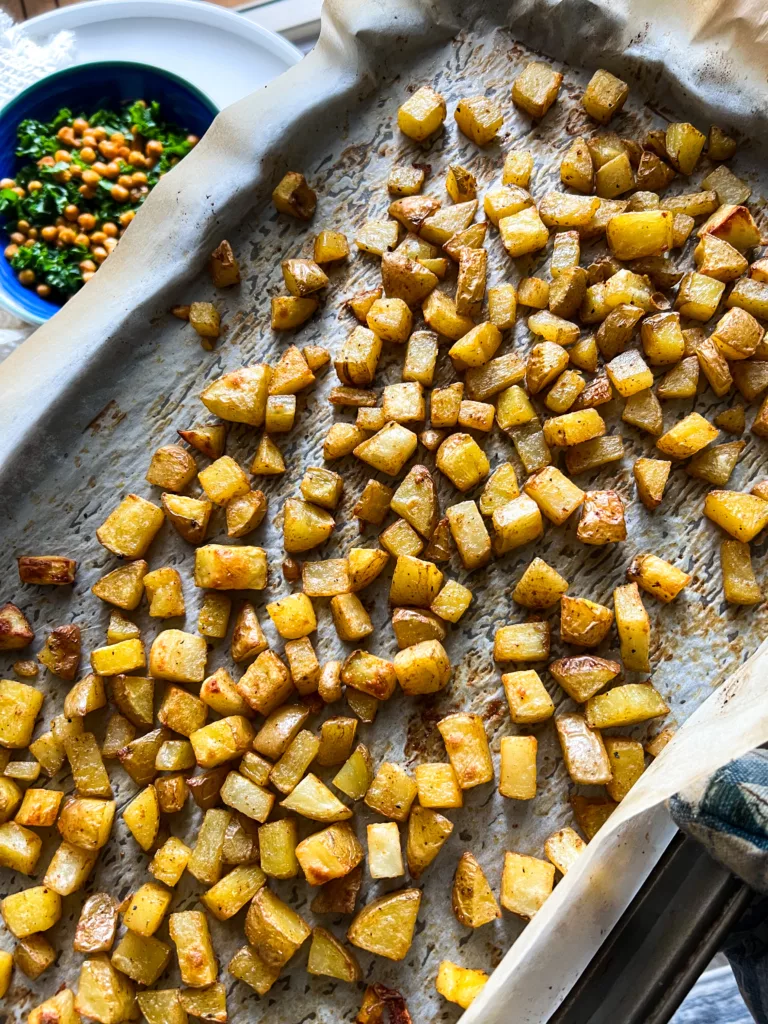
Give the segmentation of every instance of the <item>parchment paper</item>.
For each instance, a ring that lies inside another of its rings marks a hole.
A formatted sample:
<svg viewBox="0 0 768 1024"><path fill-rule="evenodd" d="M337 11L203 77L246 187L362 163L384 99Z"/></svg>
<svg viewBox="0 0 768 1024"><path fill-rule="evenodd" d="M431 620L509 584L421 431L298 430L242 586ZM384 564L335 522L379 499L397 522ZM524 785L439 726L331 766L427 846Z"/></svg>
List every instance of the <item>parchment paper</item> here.
<svg viewBox="0 0 768 1024"><path fill-rule="evenodd" d="M269 298L283 291L280 259L309 253L316 230L336 228L353 237L360 224L387 211L386 175L396 159L431 163L428 191L441 194L445 165L456 158L476 172L483 190L499 180L504 151L520 143L536 152L535 197L558 185L559 158L575 133L594 130L576 102L593 69L606 66L633 82L632 99L612 127L633 137L673 115L750 134L734 165L759 190L766 58L745 25L751 10L731 7L728 25L719 9L681 3L431 3L335 1L325 8L321 39L315 51L281 79L222 113L199 148L158 187L117 250L88 287L4 363L0 375L0 505L6 529L0 563L5 597L25 609L36 627L36 650L50 628L72 620L82 626L85 652L103 644L108 610L89 594L91 584L117 563L96 541L93 532L125 492L159 497L143 479L152 450L175 439L175 430L209 419L197 398L205 382L248 362L277 359L289 341L337 348L355 324L341 308L346 296L378 281L378 261L358 253L332 274L326 306L294 339L270 332ZM468 935L450 912L450 883L460 853L472 850L498 893L504 849L542 856L544 838L573 819L567 799L571 790L550 723L533 729L539 740L539 794L527 805L501 799L491 784L469 792L447 845L420 882L425 890L416 939L401 965L359 954L366 981L378 980L403 991L415 1022L457 1021L462 1011L437 997L432 984L441 958L489 971L512 948L465 1022L515 1021L546 1021L651 868L673 831L660 802L682 785L768 738L768 712L761 694L762 660L753 660L700 710L643 778L519 940L523 923L511 915ZM396 696L360 734L376 760L439 761L446 755L434 723L450 710L474 710L483 715L496 760L501 736L514 734L491 649L496 628L525 617L509 595L535 552L569 579L570 592L606 603L634 554L650 550L694 573L694 583L672 607L646 600L653 624L653 680L672 706L671 721L681 724L759 645L765 633L766 606L739 610L722 603L717 529L701 516L705 486L675 469L662 507L652 515L635 500L630 468L638 455L651 453L653 441L623 423L625 461L579 479L581 486L618 488L628 503L629 540L616 548L589 550L575 541L574 528L548 528L545 538L468 577L475 601L446 643L456 673L446 693L418 701ZM352 1020L363 989L305 975L305 949L262 1001L222 971L242 939L242 913L224 925L211 921L233 1023ZM290 472L259 483L270 498L270 512L252 541L268 548L272 577L256 602L273 646L282 649L262 607L289 589L282 579L279 511L307 466L322 464L321 442L333 416L324 398L336 379L331 370L299 402L298 426L281 444ZM539 126L514 109L510 84L534 48L569 64L559 102ZM13 1022L63 983L75 984L81 958L69 951L82 897L72 896L51 939L63 951L56 966L29 986L17 972L6 1002ZM431 81L449 101L446 133L426 149L405 140L393 125L397 107L412 86ZM122 898L147 879L147 861L119 819L87 892L105 887ZM507 118L500 141L480 150L458 134L450 114L459 98L481 91L498 96ZM318 212L310 228L276 216L268 197L276 181L288 168L302 169L319 193ZM80 562L74 591L21 587L16 581L16 555L66 553ZM166 314L173 302L214 299L228 330L212 354L203 351L193 330ZM337 466L347 483L334 539L309 557L341 556L359 537L350 510L370 473L350 458ZM199 598L191 583L194 552L165 527L150 551L151 566L178 565L185 581L187 628L194 630ZM220 238L228 236L242 262L244 283L235 291L214 292L203 264ZM387 580L364 594L377 628L369 649L391 657L396 649L388 623ZM744 489L766 472L763 442L747 434L750 442L729 486ZM312 893L301 881L274 887L305 915L343 937L348 920L317 919L307 910ZM489 284L518 278L540 264L511 264L490 232ZM315 645L322 660L342 654L323 601ZM235 426L230 432L227 451L246 465L256 448L256 432ZM66 685L48 675L40 732L60 709ZM192 807L169 821L172 832L193 842L200 813ZM377 386L400 379L402 351L389 349L377 376ZM137 789L118 767L109 766L120 809ZM493 465L516 457L509 441L497 435L486 445ZM186 878L173 909L194 908L199 887ZM503 349L527 350L531 343L522 319ZM366 882L362 902L403 884ZM170 623L151 620L138 616L146 642ZM211 651L209 670L230 662L225 641ZM1 872L2 896L31 883ZM461 499L438 474L442 508ZM667 424L689 410L691 402L665 406ZM542 666L542 675L562 710L569 706ZM764 545L753 545L758 578L764 579ZM703 413L718 407L706 391L694 406ZM220 514L208 534L212 541L225 537ZM40 878L56 843L52 834L40 863ZM606 410L611 430L618 430L619 407ZM437 383L451 377L443 355ZM179 984L171 969L158 985ZM447 575L468 580L456 562ZM359 833L372 817L358 810ZM433 467L433 458L421 449L416 458ZM555 638L552 657L565 653ZM54 782L71 789L68 775Z"/></svg>

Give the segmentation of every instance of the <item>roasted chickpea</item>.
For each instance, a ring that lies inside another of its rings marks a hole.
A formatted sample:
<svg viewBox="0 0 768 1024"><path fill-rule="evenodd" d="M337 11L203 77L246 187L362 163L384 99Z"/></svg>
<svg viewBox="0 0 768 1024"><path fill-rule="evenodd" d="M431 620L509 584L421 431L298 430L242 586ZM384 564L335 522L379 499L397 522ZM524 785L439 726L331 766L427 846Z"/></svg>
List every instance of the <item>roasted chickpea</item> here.
<svg viewBox="0 0 768 1024"><path fill-rule="evenodd" d="M54 155L56 162L62 162L69 163L73 160L70 152L66 150L57 150Z"/></svg>
<svg viewBox="0 0 768 1024"><path fill-rule="evenodd" d="M51 289L49 285L41 283L35 289L38 296L42 298L48 298L51 293Z"/></svg>
<svg viewBox="0 0 768 1024"><path fill-rule="evenodd" d="M90 126L88 121L83 118L75 118L72 124L72 129L75 134L84 135L88 130Z"/></svg>
<svg viewBox="0 0 768 1024"><path fill-rule="evenodd" d="M105 167L104 176L110 180L117 179L120 173L120 168L118 163L114 161L110 161Z"/></svg>
<svg viewBox="0 0 768 1024"><path fill-rule="evenodd" d="M127 162L131 151L129 145L123 145L118 147L118 157Z"/></svg>
<svg viewBox="0 0 768 1024"><path fill-rule="evenodd" d="M80 155L83 161L88 164L93 164L96 160L97 155L95 149L89 145L84 145L80 151Z"/></svg>
<svg viewBox="0 0 768 1024"><path fill-rule="evenodd" d="M71 164L69 171L71 179L75 179L80 180L82 179L83 168L76 164Z"/></svg>
<svg viewBox="0 0 768 1024"><path fill-rule="evenodd" d="M32 240L38 240L39 230L35 227L30 227L28 234L28 238Z"/></svg>
<svg viewBox="0 0 768 1024"><path fill-rule="evenodd" d="M146 162L144 154L137 150L131 150L128 159L129 164L135 167L140 168L144 167Z"/></svg>
<svg viewBox="0 0 768 1024"><path fill-rule="evenodd" d="M59 229L51 224L40 229L43 240L50 242L54 241L58 238Z"/></svg>
<svg viewBox="0 0 768 1024"><path fill-rule="evenodd" d="M79 193L86 199L92 199L95 197L95 193L92 187L85 184L78 187Z"/></svg>
<svg viewBox="0 0 768 1024"><path fill-rule="evenodd" d="M18 279L21 284L26 287L29 287L35 283L35 275L33 271L29 269L24 269L18 275Z"/></svg>
<svg viewBox="0 0 768 1024"><path fill-rule="evenodd" d="M24 198L26 196L26 192L24 188L17 186L12 189L20 198Z"/></svg>
<svg viewBox="0 0 768 1024"><path fill-rule="evenodd" d="M72 245L74 242L76 237L76 233L74 229L67 227L62 227L59 231L58 240L64 245Z"/></svg>
<svg viewBox="0 0 768 1024"><path fill-rule="evenodd" d="M71 222L77 221L80 214L79 207L73 204L70 204L65 207L64 215L67 220Z"/></svg>
<svg viewBox="0 0 768 1024"><path fill-rule="evenodd" d="M120 224L124 227L131 223L135 216L135 211L129 210L120 215L119 220Z"/></svg>
<svg viewBox="0 0 768 1024"><path fill-rule="evenodd" d="M90 236L84 233L85 232L81 232L76 235L74 240L74 244L86 248L90 245L91 241Z"/></svg>
<svg viewBox="0 0 768 1024"><path fill-rule="evenodd" d="M26 240L26 234L17 231L10 234L10 238L11 242L17 245L23 245Z"/></svg>
<svg viewBox="0 0 768 1024"><path fill-rule="evenodd" d="M82 179L84 184L91 186L96 186L101 179L101 175L93 169L87 169L83 171Z"/></svg>
<svg viewBox="0 0 768 1024"><path fill-rule="evenodd" d="M96 139L97 143L106 139L107 137L107 131L102 127L99 126L95 127L91 127L90 134Z"/></svg>
<svg viewBox="0 0 768 1024"><path fill-rule="evenodd" d="M90 236L90 243L97 245L102 245L106 239L107 236L101 231L93 231Z"/></svg>
<svg viewBox="0 0 768 1024"><path fill-rule="evenodd" d="M89 147L96 148L98 141L93 134L93 130L89 130L88 132L84 134L81 141L83 145Z"/></svg>
<svg viewBox="0 0 768 1024"><path fill-rule="evenodd" d="M43 187L41 182L37 180L32 180L28 183L27 188L28 192L33 193L31 192L39 191Z"/></svg>
<svg viewBox="0 0 768 1024"><path fill-rule="evenodd" d="M118 243L118 239L109 237L104 241L103 245L107 252L110 253L114 250Z"/></svg>
<svg viewBox="0 0 768 1024"><path fill-rule="evenodd" d="M127 201L129 197L128 189L121 185L116 184L111 187L110 192L111 195L114 200L121 203Z"/></svg>
<svg viewBox="0 0 768 1024"><path fill-rule="evenodd" d="M93 214L86 212L79 214L77 219L78 225L85 231L92 231L96 226L96 219Z"/></svg>
<svg viewBox="0 0 768 1024"><path fill-rule="evenodd" d="M105 222L102 226L102 232L109 238L116 238L118 234L118 226L111 222Z"/></svg>
<svg viewBox="0 0 768 1024"><path fill-rule="evenodd" d="M117 180L117 184L122 187L128 189L132 186L133 182L132 180L132 176L127 174L121 174Z"/></svg>
<svg viewBox="0 0 768 1024"><path fill-rule="evenodd" d="M56 137L59 141L69 143L70 145L74 143L74 133L72 127L68 126L63 126L58 131Z"/></svg>
<svg viewBox="0 0 768 1024"><path fill-rule="evenodd" d="M18 246L14 244L10 244L5 248L4 253L5 258L8 260L12 259L18 252Z"/></svg>
<svg viewBox="0 0 768 1024"><path fill-rule="evenodd" d="M142 171L135 172L131 177L132 183L133 186L146 184L148 179L146 173Z"/></svg>
<svg viewBox="0 0 768 1024"><path fill-rule="evenodd" d="M186 140L190 146L194 148L199 142L199 137L193 134L189 134Z"/></svg>
<svg viewBox="0 0 768 1024"><path fill-rule="evenodd" d="M82 273L82 277L83 281L87 283L94 275L95 271L86 271Z"/></svg>
<svg viewBox="0 0 768 1024"><path fill-rule="evenodd" d="M6 189L7 188L13 188L15 185L15 180L10 178L4 178L0 180L0 188Z"/></svg>
<svg viewBox="0 0 768 1024"><path fill-rule="evenodd" d="M98 143L98 149L102 156L109 161L114 160L117 155L117 151L118 147L111 141L104 140Z"/></svg>
<svg viewBox="0 0 768 1024"><path fill-rule="evenodd" d="M18 231L25 233L28 233L30 227L30 223L26 220L19 220L16 226Z"/></svg>
<svg viewBox="0 0 768 1024"><path fill-rule="evenodd" d="M102 264L109 254L106 249L101 246L92 246L91 251L93 258L97 264Z"/></svg>
<svg viewBox="0 0 768 1024"><path fill-rule="evenodd" d="M103 176L104 176L109 164L108 164L101 160L96 160L92 166L93 170Z"/></svg>
<svg viewBox="0 0 768 1024"><path fill-rule="evenodd" d="M110 141L119 145L125 142L125 137L124 133L118 131L110 135Z"/></svg>
<svg viewBox="0 0 768 1024"><path fill-rule="evenodd" d="M146 143L145 150L146 156L158 157L163 153L163 145L161 141L157 140L150 140Z"/></svg>
<svg viewBox="0 0 768 1024"><path fill-rule="evenodd" d="M79 269L83 272L91 271L92 272L96 270L97 268L96 264L90 259L85 259L78 264Z"/></svg>
<svg viewBox="0 0 768 1024"><path fill-rule="evenodd" d="M71 172L67 169L56 173L55 177L58 182L65 183L71 180Z"/></svg>
<svg viewBox="0 0 768 1024"><path fill-rule="evenodd" d="M38 166L46 166L51 167L56 163L52 156L47 155L36 162Z"/></svg>

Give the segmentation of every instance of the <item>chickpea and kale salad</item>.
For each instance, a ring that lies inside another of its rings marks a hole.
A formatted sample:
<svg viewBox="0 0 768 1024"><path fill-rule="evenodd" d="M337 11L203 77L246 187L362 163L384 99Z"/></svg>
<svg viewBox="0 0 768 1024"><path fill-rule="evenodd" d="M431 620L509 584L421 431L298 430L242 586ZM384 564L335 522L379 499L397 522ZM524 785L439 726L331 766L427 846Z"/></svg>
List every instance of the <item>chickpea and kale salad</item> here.
<svg viewBox="0 0 768 1024"><path fill-rule="evenodd" d="M13 178L0 179L0 219L10 231L10 242L3 252L24 286L35 289L39 297L62 303L84 285L112 252L143 201L160 178L196 145L198 138L163 120L158 103L138 100L119 111L100 109L88 116L76 116L65 107L48 123L27 118L18 127L16 157L27 160Z"/></svg>

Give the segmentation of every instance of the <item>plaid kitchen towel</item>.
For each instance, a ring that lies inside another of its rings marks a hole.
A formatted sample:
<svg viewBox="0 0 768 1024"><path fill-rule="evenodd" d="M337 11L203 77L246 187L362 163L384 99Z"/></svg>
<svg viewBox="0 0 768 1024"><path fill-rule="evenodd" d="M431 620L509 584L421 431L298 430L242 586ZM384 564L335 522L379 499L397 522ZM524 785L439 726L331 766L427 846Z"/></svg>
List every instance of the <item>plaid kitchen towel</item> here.
<svg viewBox="0 0 768 1024"><path fill-rule="evenodd" d="M677 794L669 803L671 814L679 828L701 843L712 857L742 879L761 896L757 896L723 946L746 1004L758 1024L768 1024L768 751L759 749L725 766L706 779Z"/></svg>

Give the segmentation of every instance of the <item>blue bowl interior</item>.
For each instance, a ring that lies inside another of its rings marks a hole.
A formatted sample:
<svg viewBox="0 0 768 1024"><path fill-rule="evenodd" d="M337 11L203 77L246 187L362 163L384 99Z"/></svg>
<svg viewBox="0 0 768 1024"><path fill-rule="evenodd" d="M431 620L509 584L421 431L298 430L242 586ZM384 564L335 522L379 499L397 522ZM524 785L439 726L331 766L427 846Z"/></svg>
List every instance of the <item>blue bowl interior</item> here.
<svg viewBox="0 0 768 1024"><path fill-rule="evenodd" d="M207 97L175 75L146 65L123 62L105 62L76 67L52 74L24 91L0 111L0 177L13 177L24 161L15 156L17 127L26 117L49 122L62 107L69 107L75 116L102 108L115 109L141 98L147 101L158 100L164 119L201 137L215 118L217 109ZM13 269L0 252L0 291L19 315L39 324L48 319L60 308L58 304L39 298L34 291L20 285ZM9 243L9 230L4 226L0 231L0 246L4 249Z"/></svg>

